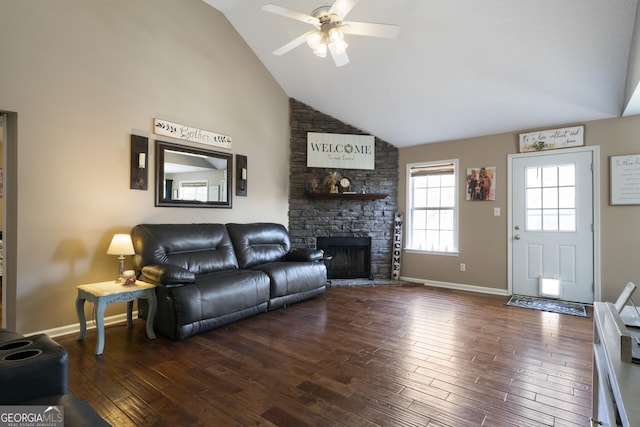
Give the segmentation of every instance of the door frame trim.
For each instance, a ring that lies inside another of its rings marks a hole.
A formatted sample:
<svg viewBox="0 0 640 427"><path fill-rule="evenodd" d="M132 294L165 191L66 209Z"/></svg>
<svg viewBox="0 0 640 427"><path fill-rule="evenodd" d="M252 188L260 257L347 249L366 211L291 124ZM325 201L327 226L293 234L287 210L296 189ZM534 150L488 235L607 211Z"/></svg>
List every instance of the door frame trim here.
<svg viewBox="0 0 640 427"><path fill-rule="evenodd" d="M3 303L2 310L2 328L18 330L17 321L18 282L17 278L18 216L18 201L17 197L18 179L18 113L0 109L0 115L4 115L3 133L3 150L2 165L4 172L4 192L2 224L3 236L3 252L4 250L2 281L3 281L2 298Z"/></svg>
<svg viewBox="0 0 640 427"><path fill-rule="evenodd" d="M601 257L600 214L601 201L600 194L600 179L601 175L600 170L600 146L586 146L588 147L573 148L527 153L508 154L507 159L507 243L508 244L507 253L508 258L507 263L508 275L507 280L508 286L507 290L509 295L513 295L513 268L512 261L513 239L511 238L513 225L512 212L513 208L512 204L513 198L511 197L513 189L513 168L512 164L514 159L529 157L546 156L558 154L565 154L573 152L591 152L593 163L592 185L593 191L593 253L593 279L594 281L593 288L594 301L601 301Z"/></svg>

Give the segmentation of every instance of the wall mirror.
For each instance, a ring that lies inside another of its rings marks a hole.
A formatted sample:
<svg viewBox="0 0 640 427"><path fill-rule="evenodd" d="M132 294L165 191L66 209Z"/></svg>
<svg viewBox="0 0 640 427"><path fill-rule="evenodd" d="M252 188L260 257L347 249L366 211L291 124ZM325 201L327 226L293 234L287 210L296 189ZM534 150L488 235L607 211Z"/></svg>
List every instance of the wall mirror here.
<svg viewBox="0 0 640 427"><path fill-rule="evenodd" d="M206 207L231 208L232 160L232 155L205 149L185 146L156 140L156 190L155 205L163 207Z"/></svg>

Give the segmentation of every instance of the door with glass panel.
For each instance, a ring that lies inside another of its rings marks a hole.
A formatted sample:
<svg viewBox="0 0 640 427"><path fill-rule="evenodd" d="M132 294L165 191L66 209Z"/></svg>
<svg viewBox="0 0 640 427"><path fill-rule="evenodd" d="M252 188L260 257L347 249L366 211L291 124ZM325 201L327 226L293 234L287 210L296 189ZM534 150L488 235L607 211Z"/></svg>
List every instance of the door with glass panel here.
<svg viewBox="0 0 640 427"><path fill-rule="evenodd" d="M567 301L592 303L594 296L593 173L592 169L593 151L579 151L563 154L550 153L531 156L512 158L511 232L512 244L512 294L557 298Z"/></svg>

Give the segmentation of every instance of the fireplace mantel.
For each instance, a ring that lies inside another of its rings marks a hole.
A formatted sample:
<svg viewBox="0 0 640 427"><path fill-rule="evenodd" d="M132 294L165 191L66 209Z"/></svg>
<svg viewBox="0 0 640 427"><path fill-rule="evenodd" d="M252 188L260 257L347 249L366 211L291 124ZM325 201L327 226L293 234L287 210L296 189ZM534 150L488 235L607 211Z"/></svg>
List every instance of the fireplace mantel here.
<svg viewBox="0 0 640 427"><path fill-rule="evenodd" d="M331 199L354 200L375 200L387 198L388 194L378 193L305 193L306 197L313 199Z"/></svg>

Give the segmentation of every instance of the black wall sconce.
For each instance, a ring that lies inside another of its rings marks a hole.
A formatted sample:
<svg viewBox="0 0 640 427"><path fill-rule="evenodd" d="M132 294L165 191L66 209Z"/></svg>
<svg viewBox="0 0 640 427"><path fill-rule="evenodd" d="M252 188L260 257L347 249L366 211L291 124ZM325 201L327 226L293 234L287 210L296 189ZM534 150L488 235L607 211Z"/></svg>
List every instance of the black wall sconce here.
<svg viewBox="0 0 640 427"><path fill-rule="evenodd" d="M247 156L241 155L236 155L236 196L247 196Z"/></svg>
<svg viewBox="0 0 640 427"><path fill-rule="evenodd" d="M148 173L147 169L148 161L148 138L146 137L135 135L131 135L131 152L130 175L130 189L148 190Z"/></svg>

